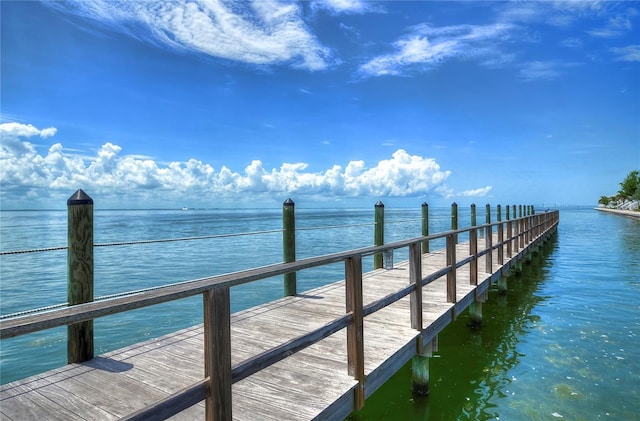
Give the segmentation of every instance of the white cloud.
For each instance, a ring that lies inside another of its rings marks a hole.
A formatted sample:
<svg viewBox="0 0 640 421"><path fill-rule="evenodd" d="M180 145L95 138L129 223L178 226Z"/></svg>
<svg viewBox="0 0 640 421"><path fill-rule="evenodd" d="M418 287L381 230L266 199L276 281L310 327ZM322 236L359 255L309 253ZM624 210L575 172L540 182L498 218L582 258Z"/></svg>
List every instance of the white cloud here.
<svg viewBox="0 0 640 421"><path fill-rule="evenodd" d="M560 44L561 45L565 47L571 48L575 48L582 47L583 43L581 39L573 37L571 37L563 40Z"/></svg>
<svg viewBox="0 0 640 421"><path fill-rule="evenodd" d="M543 80L554 80L561 76L567 68L578 65L575 63L568 63L556 61L534 61L521 64L520 76L526 81Z"/></svg>
<svg viewBox="0 0 640 421"><path fill-rule="evenodd" d="M105 143L91 155L83 155L63 147L61 143L53 143L45 153L40 153L26 138L50 133L53 128L40 130L30 125L8 123L0 125L0 131L3 135L0 145L0 179L4 205L38 198L45 199L50 196L66 196L81 187L97 201L124 197L138 203L181 203L224 198L228 199L259 196L268 197L290 195L316 197L412 197L434 192L449 197L456 194L444 184L452 172L442 169L434 159L410 154L402 149L396 150L391 156L370 166L361 160L350 161L344 167L336 163L326 170L311 172L307 163L282 163L279 168L266 169L260 160L254 160L241 171L235 171L223 165L217 172L211 165L195 159L184 162L172 162L163 165L146 156L124 154L120 146L110 142ZM491 186L459 193L464 196L486 195Z"/></svg>
<svg viewBox="0 0 640 421"><path fill-rule="evenodd" d="M636 9L632 8L628 8L624 13L619 13L609 18L603 27L588 31L586 32L595 37L608 38L618 37L625 34L633 28L632 21L638 13Z"/></svg>
<svg viewBox="0 0 640 421"><path fill-rule="evenodd" d="M442 27L433 27L429 25L423 24L412 27L410 34L393 43L396 52L375 57L360 67L360 73L365 76L400 75L408 70L429 68L445 60L457 57L461 58L480 57L485 58L499 56L496 44L509 38L514 26L507 24L477 25L457 25Z"/></svg>
<svg viewBox="0 0 640 421"><path fill-rule="evenodd" d="M375 11L380 11L381 9L373 4L360 0L321 0L312 2L312 8L316 10L321 9L327 10L334 14L360 14Z"/></svg>
<svg viewBox="0 0 640 421"><path fill-rule="evenodd" d="M485 187L469 190L464 191L459 194L460 196L469 197L480 197L485 196L492 190L492 186L485 186Z"/></svg>
<svg viewBox="0 0 640 421"><path fill-rule="evenodd" d="M331 51L322 45L310 31L301 17L301 8L296 4L274 0L260 0L230 4L219 0L199 0L195 1L179 0L161 3L148 1L116 2L105 0L84 0L71 3L51 2L50 6L101 22L125 33L179 49L197 52L216 57L252 64L292 64L296 67L312 70L319 70L328 67ZM139 27L146 28L150 34L145 36L139 31Z"/></svg>
<svg viewBox="0 0 640 421"><path fill-rule="evenodd" d="M640 62L640 45L628 45L630 46L616 48L612 48L611 51L616 55L616 59L620 61Z"/></svg>

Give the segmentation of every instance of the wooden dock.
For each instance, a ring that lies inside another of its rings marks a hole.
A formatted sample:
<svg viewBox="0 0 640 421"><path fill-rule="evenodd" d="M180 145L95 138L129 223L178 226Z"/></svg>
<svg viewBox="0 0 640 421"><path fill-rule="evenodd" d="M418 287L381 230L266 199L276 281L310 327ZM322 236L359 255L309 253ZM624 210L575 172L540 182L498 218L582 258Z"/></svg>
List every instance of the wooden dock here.
<svg viewBox="0 0 640 421"><path fill-rule="evenodd" d="M105 354L86 362L72 364L2 386L0 390L0 415L7 420L44 419L54 420L177 419L293 420L344 419L418 352L431 345L441 330L474 302L483 301L490 286L520 263L557 229L558 212L547 213L434 235L427 238L447 238L446 249L423 254L419 250L426 237L200 280L173 289L71 307L53 312L4 321L0 326L3 338L88 319L192 295L203 294L205 323ZM341 261L345 262L345 280L229 315L228 302L229 287L270 276ZM362 274L361 256L408 247L410 260ZM458 235L467 235L468 241L456 245Z"/></svg>

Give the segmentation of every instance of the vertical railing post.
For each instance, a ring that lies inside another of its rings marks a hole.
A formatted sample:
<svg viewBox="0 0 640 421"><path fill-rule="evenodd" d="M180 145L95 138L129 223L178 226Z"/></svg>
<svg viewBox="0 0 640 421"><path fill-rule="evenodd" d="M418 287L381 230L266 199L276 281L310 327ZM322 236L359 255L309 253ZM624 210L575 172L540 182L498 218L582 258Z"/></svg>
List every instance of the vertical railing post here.
<svg viewBox="0 0 640 421"><path fill-rule="evenodd" d="M493 239L492 235L493 231L491 224L491 208L490 204L486 204L486 223L485 246L488 252L485 256L485 272L490 274L493 273L493 251L492 249L493 245L492 243Z"/></svg>
<svg viewBox="0 0 640 421"><path fill-rule="evenodd" d="M415 291L410 294L411 327L422 332L422 275L421 252L418 244L411 244L409 247L410 273L410 282L415 285Z"/></svg>
<svg viewBox="0 0 640 421"><path fill-rule="evenodd" d="M232 421L232 377L231 354L230 311L230 298L229 287L220 287L203 292L204 340L205 378L209 378L209 393L205 401L205 416L207 421Z"/></svg>
<svg viewBox="0 0 640 421"><path fill-rule="evenodd" d="M529 208L526 204L524 211L525 209L525 244L529 245L531 237L530 233L531 227L531 219L529 215Z"/></svg>
<svg viewBox="0 0 640 421"><path fill-rule="evenodd" d="M455 234L451 233L446 236L446 263L450 270L447 274L446 281L447 279L447 302L455 303L457 301L456 292L456 245Z"/></svg>
<svg viewBox="0 0 640 421"><path fill-rule="evenodd" d="M514 220L513 222L514 234L513 232L514 242L514 252L518 252L519 250L520 238L520 219L517 219L516 214L516 205L513 205Z"/></svg>
<svg viewBox="0 0 640 421"><path fill-rule="evenodd" d="M353 317L353 321L347 327L347 344L348 374L354 377L359 383L355 390L354 401L354 410L360 410L364 405L365 398L364 389L364 352L363 311L362 272L362 260L361 255L355 255L345 260L346 302L346 309L347 313L352 313Z"/></svg>
<svg viewBox="0 0 640 421"><path fill-rule="evenodd" d="M507 246L507 255L510 259L512 256L512 242L513 244L512 235L512 227L513 223L510 219L510 206L506 204L506 209L507 231L507 239L508 237Z"/></svg>
<svg viewBox="0 0 640 421"><path fill-rule="evenodd" d="M523 206L519 204L519 226L520 224L519 231L519 235L520 249L524 249L525 245L525 218L523 218Z"/></svg>
<svg viewBox="0 0 640 421"><path fill-rule="evenodd" d="M67 255L68 287L68 302L70 306L91 302L94 298L94 259L93 248L94 244L93 233L93 200L83 190L79 189L67 200L68 216L68 251ZM94 357L94 349L93 320L89 320L71 324L67 326L67 357L68 363L74 363L88 361Z"/></svg>
<svg viewBox="0 0 640 421"><path fill-rule="evenodd" d="M374 246L380 246L384 244L384 205L380 200L375 205L375 216L374 239ZM383 267L383 253L376 253L374 256L374 269L378 269Z"/></svg>
<svg viewBox="0 0 640 421"><path fill-rule="evenodd" d="M470 256L473 256L473 260L470 262L470 285L477 285L478 271L478 262L477 249L478 245L477 238L477 229L475 228L477 224L476 215L476 205L472 203L471 208L471 225L473 228L469 232Z"/></svg>
<svg viewBox="0 0 640 421"><path fill-rule="evenodd" d="M295 204L289 197L283 204L283 253L284 263L296 262L296 246L295 241L296 237L295 228ZM284 274L284 296L295 296L297 293L297 288L296 284L297 280L297 275L295 271Z"/></svg>
<svg viewBox="0 0 640 421"><path fill-rule="evenodd" d="M422 212L422 236L429 236L429 207L427 203L423 202L421 206ZM427 241L422 242L422 253L429 253L430 249L429 240L425 240Z"/></svg>
<svg viewBox="0 0 640 421"><path fill-rule="evenodd" d="M502 223L502 217L501 206L499 203L497 206L497 222L499 222L498 229L498 264L502 266L504 263L504 227Z"/></svg>

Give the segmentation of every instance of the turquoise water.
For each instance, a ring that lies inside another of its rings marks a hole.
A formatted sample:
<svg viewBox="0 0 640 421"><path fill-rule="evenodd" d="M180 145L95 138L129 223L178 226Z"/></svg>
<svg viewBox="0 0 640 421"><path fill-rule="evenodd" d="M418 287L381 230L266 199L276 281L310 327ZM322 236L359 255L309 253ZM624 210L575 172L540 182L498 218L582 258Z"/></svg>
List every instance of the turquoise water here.
<svg viewBox="0 0 640 421"><path fill-rule="evenodd" d="M423 400L411 397L410 367L405 367L366 403L365 410L352 416L359 420L541 419L604 419L627 420L640 419L640 348L640 225L638 221L587 210L562 210L558 235L542 257L527 265L521 277L509 279L509 293L501 297L493 290L484 308L485 328L475 331L466 326L466 313L440 335L439 350L431 362L431 395ZM100 296L280 262L282 258L281 232L205 240L95 248L95 295ZM173 238L270 230L282 228L280 209L269 211L95 211L95 243ZM4 314L66 302L66 250L38 253L0 256L0 313ZM101 353L201 322L201 303L198 297L95 320L96 350ZM296 210L298 258L367 246L373 242L373 207L363 210ZM62 328L5 340L0 344L0 376L3 383L66 364L66 329ZM0 212L0 247L3 251L66 245L66 212L4 212ZM270 279L232 289L232 308L236 311L282 296L282 279ZM420 235L420 209L386 210L386 242ZM302 291L343 278L343 265L335 265L326 270L309 270L298 274L298 289ZM449 229L450 209L431 209L431 233ZM460 208L460 227L468 225L469 211ZM478 222L484 221L483 207L478 209ZM396 260L406 258L398 253Z"/></svg>

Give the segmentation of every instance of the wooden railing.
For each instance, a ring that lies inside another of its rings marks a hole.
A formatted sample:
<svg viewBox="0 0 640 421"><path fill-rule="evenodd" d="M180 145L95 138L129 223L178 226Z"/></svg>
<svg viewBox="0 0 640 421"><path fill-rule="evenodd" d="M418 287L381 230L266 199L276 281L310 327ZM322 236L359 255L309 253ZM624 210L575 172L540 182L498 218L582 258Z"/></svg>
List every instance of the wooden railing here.
<svg viewBox="0 0 640 421"><path fill-rule="evenodd" d="M205 378L194 384L124 418L134 420L170 417L204 400L207 420L231 420L231 385L345 328L347 332L348 371L358 382L355 393L355 410L364 406L364 356L363 321L365 317L409 295L410 299L411 327L419 331L423 330L422 311L422 287L445 275L447 302L456 303L456 272L464 265L469 265L471 284L478 285L478 259L486 255L486 273L493 273L492 257L494 250L498 250L499 264L503 261L502 251L506 245L507 257L523 253L542 239L559 223L559 211L551 211L492 223L399 241L380 246L374 246L210 277L160 288L128 296L77 305L40 314L34 314L5 320L0 323L0 340L55 327L91 321L96 318L202 294L204 319L204 356ZM244 361L231 367L230 288L262 279L339 262L344 262L346 278L346 310L344 315L319 328ZM410 283L405 287L365 306L363 302L362 258L404 248L409 248ZM422 250L428 249L428 241L445 238L446 266L426 276L422 274ZM456 245L459 234L468 233L470 254L461 259L456 257ZM478 232L484 233L485 247L479 250ZM493 244L493 231L497 231L498 244Z"/></svg>

